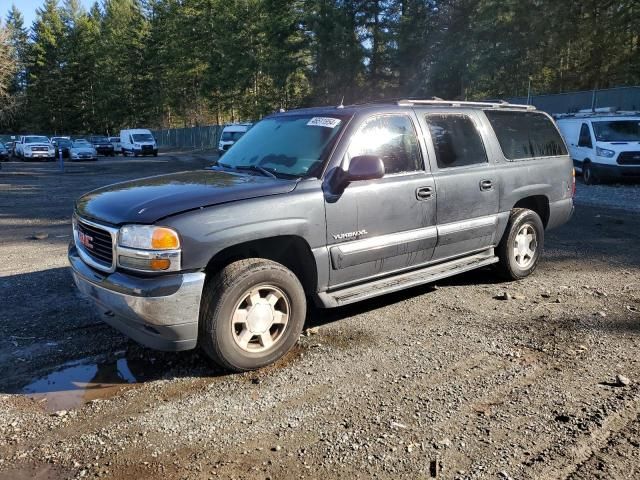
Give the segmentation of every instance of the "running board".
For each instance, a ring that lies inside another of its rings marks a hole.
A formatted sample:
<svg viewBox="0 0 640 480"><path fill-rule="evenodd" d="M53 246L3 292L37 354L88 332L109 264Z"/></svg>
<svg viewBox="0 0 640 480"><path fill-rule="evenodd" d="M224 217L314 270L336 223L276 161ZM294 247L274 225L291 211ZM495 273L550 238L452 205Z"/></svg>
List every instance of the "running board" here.
<svg viewBox="0 0 640 480"><path fill-rule="evenodd" d="M449 261L435 265L362 284L329 292L320 292L318 295L321 305L327 308L345 305L389 293L432 282L478 268L496 263L500 260L495 255L493 247L477 254Z"/></svg>

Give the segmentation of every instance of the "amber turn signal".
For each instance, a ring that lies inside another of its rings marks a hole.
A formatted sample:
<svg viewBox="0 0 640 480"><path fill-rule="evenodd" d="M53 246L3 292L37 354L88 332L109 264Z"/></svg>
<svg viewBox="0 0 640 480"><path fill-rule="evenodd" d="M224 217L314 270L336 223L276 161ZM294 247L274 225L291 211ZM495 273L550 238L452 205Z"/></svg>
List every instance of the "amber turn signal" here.
<svg viewBox="0 0 640 480"><path fill-rule="evenodd" d="M151 259L149 263L151 270L159 271L166 270L170 267L171 263L172 262L168 259Z"/></svg>
<svg viewBox="0 0 640 480"><path fill-rule="evenodd" d="M153 249L163 249L161 250L175 249L179 248L180 242L176 232L170 229L161 227L158 227L153 230L152 240L151 245Z"/></svg>

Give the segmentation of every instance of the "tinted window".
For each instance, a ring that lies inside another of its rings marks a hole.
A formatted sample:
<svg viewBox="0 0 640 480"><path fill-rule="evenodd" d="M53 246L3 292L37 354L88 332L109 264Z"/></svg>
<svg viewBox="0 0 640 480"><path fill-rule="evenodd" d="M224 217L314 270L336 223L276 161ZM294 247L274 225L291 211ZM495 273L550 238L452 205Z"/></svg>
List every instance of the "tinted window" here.
<svg viewBox="0 0 640 480"><path fill-rule="evenodd" d="M540 113L489 110L484 112L491 124L497 137L505 157L510 160L515 160L528 158L566 155L567 153L564 143L553 123L548 117Z"/></svg>
<svg viewBox="0 0 640 480"><path fill-rule="evenodd" d="M385 173L389 174L414 171L422 169L422 161L419 144L413 124L409 117L402 115L387 115L373 117L367 120L353 137L351 141L348 153L349 158L364 155L375 155L381 158L385 167Z"/></svg>
<svg viewBox="0 0 640 480"><path fill-rule="evenodd" d="M592 144L590 132L588 125L584 122L581 127L580 132L578 146L581 147L585 147L592 148Z"/></svg>
<svg viewBox="0 0 640 480"><path fill-rule="evenodd" d="M426 117L436 153L437 164L439 169L486 163L487 158L483 143L472 119L465 115L439 114L433 114Z"/></svg>

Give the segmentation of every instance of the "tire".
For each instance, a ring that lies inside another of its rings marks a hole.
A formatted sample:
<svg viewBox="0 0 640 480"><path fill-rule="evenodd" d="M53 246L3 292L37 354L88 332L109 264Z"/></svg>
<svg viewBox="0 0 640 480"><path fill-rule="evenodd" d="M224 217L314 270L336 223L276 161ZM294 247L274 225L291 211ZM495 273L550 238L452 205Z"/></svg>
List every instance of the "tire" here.
<svg viewBox="0 0 640 480"><path fill-rule="evenodd" d="M512 209L512 212L505 232L497 250L498 259L497 270L502 277L508 280L520 280L532 274L537 266L544 246L544 226L538 214L532 210L521 208ZM518 239L519 234L525 236ZM524 250L525 246L529 252Z"/></svg>
<svg viewBox="0 0 640 480"><path fill-rule="evenodd" d="M252 258L233 262L210 278L205 285L200 320L200 345L207 355L222 368L236 372L254 370L273 363L285 355L296 343L302 331L306 315L306 299L304 290L299 280L289 269L278 263L266 259Z"/></svg>
<svg viewBox="0 0 640 480"><path fill-rule="evenodd" d="M582 175L584 183L588 185L594 185L599 183L598 179L594 173L592 167L590 163L584 163L582 169Z"/></svg>

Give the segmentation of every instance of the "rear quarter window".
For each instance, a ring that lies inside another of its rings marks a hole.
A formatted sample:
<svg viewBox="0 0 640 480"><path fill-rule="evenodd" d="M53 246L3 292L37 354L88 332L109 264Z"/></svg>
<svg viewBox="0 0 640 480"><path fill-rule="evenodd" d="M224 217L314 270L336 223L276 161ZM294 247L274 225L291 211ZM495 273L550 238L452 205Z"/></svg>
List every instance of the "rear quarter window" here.
<svg viewBox="0 0 640 480"><path fill-rule="evenodd" d="M567 155L567 151L564 143L553 122L543 113L489 110L484 112L491 124L506 159L511 160L522 160L534 158Z"/></svg>

